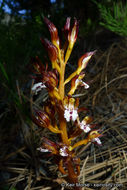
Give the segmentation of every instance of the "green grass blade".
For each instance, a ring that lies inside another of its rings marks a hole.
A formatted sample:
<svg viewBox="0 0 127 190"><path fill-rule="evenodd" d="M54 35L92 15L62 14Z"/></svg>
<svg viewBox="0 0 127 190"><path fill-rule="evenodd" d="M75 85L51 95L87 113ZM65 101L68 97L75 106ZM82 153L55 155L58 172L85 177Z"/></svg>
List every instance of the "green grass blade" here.
<svg viewBox="0 0 127 190"><path fill-rule="evenodd" d="M0 69L3 75L6 79L8 82L9 80L9 78L7 73L2 63L0 63Z"/></svg>

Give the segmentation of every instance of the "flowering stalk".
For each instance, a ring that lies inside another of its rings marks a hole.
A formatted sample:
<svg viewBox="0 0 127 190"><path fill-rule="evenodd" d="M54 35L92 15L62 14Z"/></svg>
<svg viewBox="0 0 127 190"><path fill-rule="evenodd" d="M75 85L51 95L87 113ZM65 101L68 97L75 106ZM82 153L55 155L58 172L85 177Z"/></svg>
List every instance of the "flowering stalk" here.
<svg viewBox="0 0 127 190"><path fill-rule="evenodd" d="M95 51L86 53L79 59L78 64L76 71L71 74L66 80L65 77L65 71L67 62L70 56L75 43L77 38L78 30L78 23L76 19L74 20L74 24L71 29L70 23L71 19L68 17L64 27L65 41L63 48L60 45L60 41L57 29L52 22L50 22L47 18L43 18L50 32L51 36L51 43L49 40L40 38L42 43L46 49L52 66L52 70L48 70L48 65L45 68L37 56L33 61L33 65L35 70L36 77L34 75L35 83L32 88L32 90L35 95L44 88L47 90L49 97L42 110L35 110L32 117L35 124L42 128L45 128L58 135L61 137L61 141L56 143L44 137L42 145L38 150L44 153L48 152L56 157L59 171L63 174L68 176L68 181L75 184L74 189L80 190L80 187L76 187L76 183L78 183L78 177L80 173L80 159L76 157L75 148L80 146L85 145L90 142L95 143L101 146L101 142L99 138L101 135L97 129L92 130L96 125L91 123L93 119L89 116L85 116L81 122L80 120L79 113L81 109L79 106L79 98L73 98L72 95L74 94L78 87L83 87L88 90L89 85L83 81L85 74L83 71L86 67L90 58L94 55ZM74 143L75 139L82 133L84 133L84 139ZM65 88L67 83L71 82L71 87L67 94L65 94ZM71 122L73 126L73 129L68 127L69 122ZM87 110L85 107L83 110Z"/></svg>

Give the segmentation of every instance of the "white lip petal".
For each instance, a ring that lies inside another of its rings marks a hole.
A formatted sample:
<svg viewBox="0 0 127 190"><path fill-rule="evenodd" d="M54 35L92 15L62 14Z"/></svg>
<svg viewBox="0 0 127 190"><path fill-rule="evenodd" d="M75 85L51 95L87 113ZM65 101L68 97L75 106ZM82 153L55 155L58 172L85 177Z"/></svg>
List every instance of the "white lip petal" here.
<svg viewBox="0 0 127 190"><path fill-rule="evenodd" d="M37 148L37 150L39 150L41 152L51 152L47 149L44 149L40 147L41 148Z"/></svg>
<svg viewBox="0 0 127 190"><path fill-rule="evenodd" d="M101 145L102 144L99 138L95 138L93 141L97 143L99 145Z"/></svg>
<svg viewBox="0 0 127 190"><path fill-rule="evenodd" d="M89 85L81 80L77 79L75 82L76 87L81 84L82 85L83 85L85 89L88 89L89 87Z"/></svg>
<svg viewBox="0 0 127 190"><path fill-rule="evenodd" d="M69 110L65 109L64 113L64 117L68 123L70 120Z"/></svg>
<svg viewBox="0 0 127 190"><path fill-rule="evenodd" d="M36 94L40 91L42 91L40 90L47 87L41 82L38 83L34 84L32 88L32 91Z"/></svg>
<svg viewBox="0 0 127 190"><path fill-rule="evenodd" d="M59 151L60 155L64 157L68 156L68 153L66 152L67 148L66 146L62 148L61 147Z"/></svg>
<svg viewBox="0 0 127 190"><path fill-rule="evenodd" d="M66 109L65 109L64 113L64 117L68 123L70 120L75 121L77 119L78 115L77 110L73 109L74 110Z"/></svg>
<svg viewBox="0 0 127 190"><path fill-rule="evenodd" d="M77 110L73 110L72 116L72 120L75 121L77 119L78 115Z"/></svg>
<svg viewBox="0 0 127 190"><path fill-rule="evenodd" d="M82 123L81 122L80 127L85 133L88 133L91 129L90 130L90 125L88 124L89 125L85 125Z"/></svg>
<svg viewBox="0 0 127 190"><path fill-rule="evenodd" d="M87 83L83 82L84 88L87 89L89 88L89 85Z"/></svg>

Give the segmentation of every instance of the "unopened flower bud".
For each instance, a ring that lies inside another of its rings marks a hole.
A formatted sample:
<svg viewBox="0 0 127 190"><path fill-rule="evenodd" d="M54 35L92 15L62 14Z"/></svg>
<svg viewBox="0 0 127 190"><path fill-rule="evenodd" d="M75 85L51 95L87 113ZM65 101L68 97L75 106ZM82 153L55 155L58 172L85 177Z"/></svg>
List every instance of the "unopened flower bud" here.
<svg viewBox="0 0 127 190"><path fill-rule="evenodd" d="M35 115L33 116L33 120L38 126L48 128L48 127L50 124L50 120L47 114L43 111L35 111Z"/></svg>
<svg viewBox="0 0 127 190"><path fill-rule="evenodd" d="M48 149L50 153L51 152L53 154L59 154L58 149L58 148L57 144L45 137L43 137L44 144L43 142L42 147L44 147L47 151Z"/></svg>
<svg viewBox="0 0 127 190"><path fill-rule="evenodd" d="M70 30L70 22L71 18L69 16L66 20L66 23L64 27L64 32L66 39L68 36L68 34Z"/></svg>
<svg viewBox="0 0 127 190"><path fill-rule="evenodd" d="M43 74L43 82L49 90L53 90L57 85L58 83L58 79L56 74L54 70L53 71L45 72Z"/></svg>
<svg viewBox="0 0 127 190"><path fill-rule="evenodd" d="M78 23L76 19L75 18L74 23L72 30L69 31L68 38L69 43L73 44L71 45L73 46L77 38L78 32Z"/></svg>
<svg viewBox="0 0 127 190"><path fill-rule="evenodd" d="M56 61L58 56L58 50L56 46L52 44L49 40L45 39L42 39L41 37L41 41L45 48L47 49L49 57L51 61L52 62Z"/></svg>
<svg viewBox="0 0 127 190"><path fill-rule="evenodd" d="M60 43L59 40L57 28L55 26L50 20L45 17L44 20L47 25L51 35L51 40L54 45L58 48Z"/></svg>
<svg viewBox="0 0 127 190"><path fill-rule="evenodd" d="M92 51L94 52L90 52L83 55L78 61L78 67L77 74L80 74L81 71L86 68L87 65L89 61L93 54L95 54L96 51Z"/></svg>

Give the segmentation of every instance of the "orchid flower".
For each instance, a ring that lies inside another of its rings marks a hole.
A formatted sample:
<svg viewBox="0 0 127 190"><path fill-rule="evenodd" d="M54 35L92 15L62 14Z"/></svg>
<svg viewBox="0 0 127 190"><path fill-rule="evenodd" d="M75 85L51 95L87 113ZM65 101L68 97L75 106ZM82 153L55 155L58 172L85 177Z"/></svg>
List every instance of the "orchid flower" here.
<svg viewBox="0 0 127 190"><path fill-rule="evenodd" d="M91 127L90 123L92 120L92 118L88 116L85 116L83 120L81 121L83 122L79 122L79 126L81 130L82 129L85 133L89 133L87 132L91 131Z"/></svg>
<svg viewBox="0 0 127 190"><path fill-rule="evenodd" d="M82 87L80 86L84 86L85 89L88 89L89 87L90 86L86 83L82 81L82 80L85 75L84 73L80 73L80 75L76 75L73 79L72 77L71 84L71 88L68 94L69 95L73 95L75 91L78 87L78 86Z"/></svg>
<svg viewBox="0 0 127 190"><path fill-rule="evenodd" d="M75 104L75 99L71 97L68 97L68 96L64 98L64 109L65 109L64 113L64 117L66 120L68 122L72 120L73 122L77 119L78 115L78 100L77 102L78 98L76 101L76 102Z"/></svg>

